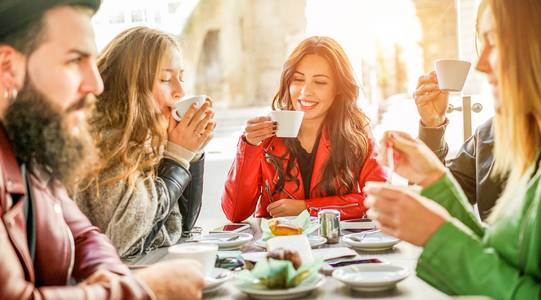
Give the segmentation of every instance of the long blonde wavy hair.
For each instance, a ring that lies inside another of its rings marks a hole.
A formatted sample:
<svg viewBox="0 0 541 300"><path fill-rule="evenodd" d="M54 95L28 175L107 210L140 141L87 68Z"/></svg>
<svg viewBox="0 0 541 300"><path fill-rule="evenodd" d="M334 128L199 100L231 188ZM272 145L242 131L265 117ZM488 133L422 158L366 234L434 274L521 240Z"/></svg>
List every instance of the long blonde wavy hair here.
<svg viewBox="0 0 541 300"><path fill-rule="evenodd" d="M508 183L489 220L493 221L505 211L511 211L510 206L516 207L518 198L516 187L521 185L521 180L528 172L541 149L541 133L538 121L541 117L541 1L536 0L507 1L503 0L486 0L487 8L491 11L495 32L497 48L499 52L499 63L497 71L499 86L499 99L502 107L495 117L495 170L498 175L509 175Z"/></svg>
<svg viewBox="0 0 541 300"><path fill-rule="evenodd" d="M136 27L127 30L116 36L105 48L98 57L97 65L104 82L104 91L97 99L95 113L90 119L91 130L94 134L101 161L96 170L94 180L99 179L99 184L103 185L127 179L130 186L134 184L134 176L136 172L150 172L153 176L161 158L161 150L167 139L167 130L168 122L162 113L156 100L152 94L153 85L157 78L162 58L170 51L174 49L180 51L180 47L173 37L160 31L144 27ZM117 169L122 171L110 174L106 171Z"/></svg>

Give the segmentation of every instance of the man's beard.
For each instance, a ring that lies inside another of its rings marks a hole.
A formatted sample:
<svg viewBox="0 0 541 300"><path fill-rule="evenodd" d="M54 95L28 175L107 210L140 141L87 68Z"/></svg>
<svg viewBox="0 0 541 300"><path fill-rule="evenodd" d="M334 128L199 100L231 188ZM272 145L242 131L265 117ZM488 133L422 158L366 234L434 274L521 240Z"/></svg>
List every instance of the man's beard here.
<svg viewBox="0 0 541 300"><path fill-rule="evenodd" d="M74 187L78 179L86 175L83 170L87 171L89 164L95 157L96 152L86 124L76 124L78 131L73 133L73 126L69 126L67 119L69 112L83 108L88 112L89 96L80 100L65 112L56 106L44 95L35 89L30 79L27 76L25 85L5 114L4 123L18 161L26 164L33 168L37 167L43 171L46 171L51 178L60 181L70 190Z"/></svg>

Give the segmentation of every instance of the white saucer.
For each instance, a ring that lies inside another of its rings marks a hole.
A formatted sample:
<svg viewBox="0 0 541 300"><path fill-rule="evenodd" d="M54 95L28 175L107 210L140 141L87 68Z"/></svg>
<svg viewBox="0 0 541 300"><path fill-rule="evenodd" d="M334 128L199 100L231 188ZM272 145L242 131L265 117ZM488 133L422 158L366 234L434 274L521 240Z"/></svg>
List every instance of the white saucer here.
<svg viewBox="0 0 541 300"><path fill-rule="evenodd" d="M391 249L392 247L400 242L400 240L394 237L385 234L381 232L378 232L366 235L362 233L355 233L346 235L342 237L342 241L352 248L360 250L369 251L379 251ZM355 241L350 237L356 237L361 239L361 241Z"/></svg>
<svg viewBox="0 0 541 300"><path fill-rule="evenodd" d="M294 299L306 296L310 294L314 290L320 287L324 283L325 279L323 275L319 274L313 274L315 275L303 281L301 284L296 287L288 289L268 289L257 285L249 286L245 286L235 285L239 290L246 294L253 299L269 300L282 299Z"/></svg>
<svg viewBox="0 0 541 300"><path fill-rule="evenodd" d="M376 263L374 264L365 264L345 267L335 270L332 275L336 279L344 283L354 290L365 291L382 291L394 288L396 284L406 278L409 274L407 270L403 267L385 263Z"/></svg>
<svg viewBox="0 0 541 300"><path fill-rule="evenodd" d="M241 245L245 244L253 239L253 235L248 233L224 232L226 233L215 233L199 236L192 239L191 241L195 241L201 243L206 243L215 244L219 246L220 250L231 250L239 248ZM229 241L225 240L229 238L237 236L239 238Z"/></svg>
<svg viewBox="0 0 541 300"><path fill-rule="evenodd" d="M327 241L328 240L324 237L318 236L307 236L308 240L310 244L311 248L314 248L322 245L326 243ZM267 246L266 242L261 239L258 239L254 244L259 247L265 248L265 250Z"/></svg>
<svg viewBox="0 0 541 300"><path fill-rule="evenodd" d="M215 268L212 273L211 276L206 276L205 278L206 286L203 290L204 295L205 294L210 293L217 291L222 285L224 283L232 279L234 274L230 271L226 269L220 268Z"/></svg>

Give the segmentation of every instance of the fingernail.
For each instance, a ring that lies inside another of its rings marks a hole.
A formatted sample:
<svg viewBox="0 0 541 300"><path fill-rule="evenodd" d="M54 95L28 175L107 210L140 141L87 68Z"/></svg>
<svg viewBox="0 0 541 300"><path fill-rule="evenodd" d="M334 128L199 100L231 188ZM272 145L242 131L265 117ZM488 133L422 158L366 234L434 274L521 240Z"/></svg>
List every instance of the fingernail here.
<svg viewBox="0 0 541 300"><path fill-rule="evenodd" d="M278 125L278 122L274 121L273 123L274 125Z"/></svg>

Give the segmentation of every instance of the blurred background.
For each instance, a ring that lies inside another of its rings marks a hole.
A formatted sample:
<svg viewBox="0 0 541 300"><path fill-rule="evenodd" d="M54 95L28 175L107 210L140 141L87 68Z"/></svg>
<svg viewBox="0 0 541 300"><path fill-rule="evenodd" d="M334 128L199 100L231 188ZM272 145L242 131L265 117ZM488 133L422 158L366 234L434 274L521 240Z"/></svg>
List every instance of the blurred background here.
<svg viewBox="0 0 541 300"><path fill-rule="evenodd" d="M246 120L251 117L269 113L272 99L278 87L282 64L292 49L304 38L314 35L325 35L336 39L344 48L352 63L362 91L357 103L370 118L374 135L378 139L384 131L390 129L406 131L416 137L419 119L412 96L419 76L432 70L434 61L441 58L463 59L473 63L463 92L451 95L450 104L456 108L462 107L462 96L470 96L477 112L472 113L471 121L473 129L493 115L492 101L486 80L473 69L477 59L475 21L479 0L152 0L103 0L103 5L93 20L99 50L103 48L116 34L130 27L143 25L166 31L178 37L183 50L185 90L189 94L206 94L213 98L216 110L217 127L214 140L207 146L204 206L201 222L222 215L219 203L224 181L236 150L236 145ZM465 140L463 112L456 111L448 114L450 122L446 134L452 156Z"/></svg>

